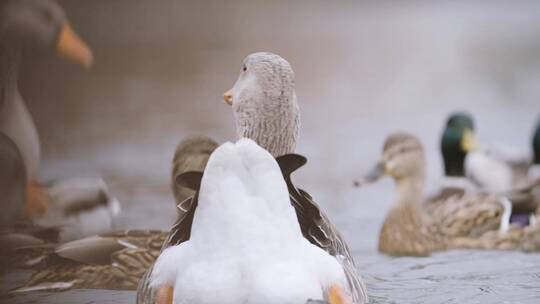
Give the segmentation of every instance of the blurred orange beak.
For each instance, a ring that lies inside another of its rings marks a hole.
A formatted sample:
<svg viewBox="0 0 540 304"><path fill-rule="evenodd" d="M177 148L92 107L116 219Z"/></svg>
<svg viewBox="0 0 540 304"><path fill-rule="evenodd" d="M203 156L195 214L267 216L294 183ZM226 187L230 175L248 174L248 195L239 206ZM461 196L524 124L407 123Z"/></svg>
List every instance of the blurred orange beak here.
<svg viewBox="0 0 540 304"><path fill-rule="evenodd" d="M232 106L233 99L233 95L232 90L228 90L230 91L225 92L223 96L225 103L231 106Z"/></svg>
<svg viewBox="0 0 540 304"><path fill-rule="evenodd" d="M87 45L81 40L68 23L62 25L60 30L57 42L56 49L58 55L66 59L82 66L88 69L92 66L93 60L93 56L91 51Z"/></svg>

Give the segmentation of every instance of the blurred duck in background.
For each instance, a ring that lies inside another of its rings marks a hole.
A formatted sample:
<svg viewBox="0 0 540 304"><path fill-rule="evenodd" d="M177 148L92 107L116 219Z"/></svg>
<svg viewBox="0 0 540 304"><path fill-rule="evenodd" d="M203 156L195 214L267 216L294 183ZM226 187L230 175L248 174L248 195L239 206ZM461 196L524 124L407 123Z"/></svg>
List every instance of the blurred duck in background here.
<svg viewBox="0 0 540 304"><path fill-rule="evenodd" d="M533 151L533 164L530 169L529 172L529 178L532 180L539 180L540 178L540 120L539 120L536 126L532 141Z"/></svg>
<svg viewBox="0 0 540 304"><path fill-rule="evenodd" d="M474 134L474 123L472 118L469 114L463 113L455 113L450 116L447 123L441 139L441 150L444 162L445 173L447 177L467 177L477 188L492 192L503 193L518 188L530 186L532 181L529 178L529 170L535 161L535 156L521 157L513 157L505 156L503 152L483 146L476 141ZM533 138L532 144L533 152L537 149L536 139ZM537 127L535 134L539 132Z"/></svg>
<svg viewBox="0 0 540 304"><path fill-rule="evenodd" d="M41 225L46 228L57 227L56 235L47 238L62 242L104 231L111 228L113 215L119 211L119 204L110 194L104 182L99 178L80 178L58 182L48 186L41 185L36 181L40 165L40 144L37 130L19 91L17 81L23 48L31 48L41 51L55 52L59 56L87 68L92 65L93 57L89 48L75 33L71 27L62 8L54 0L5 0L0 2L0 177L2 204L1 226L3 231L2 244L15 244L19 241L25 241L43 235L35 224ZM32 219L33 224L17 222L21 218ZM33 235L19 238L20 232L24 234L32 231Z"/></svg>
<svg viewBox="0 0 540 304"><path fill-rule="evenodd" d="M56 246L48 244L22 247L17 249L11 263L20 267L36 270L26 284L12 291L14 293L19 293L33 291L58 291L76 288L92 289L97 288L104 289L135 290L141 278L154 262L159 254L165 240L168 235L168 231L126 230L121 230L87 237ZM215 141L207 137L193 136L185 139L177 146L172 163L172 176L174 177L189 171L203 172L209 157L217 146ZM179 216L185 215L182 202L194 195L195 191L189 188L173 182L172 189L179 208L178 212ZM55 231L48 232L49 239ZM39 232L43 235L44 230L40 228Z"/></svg>
<svg viewBox="0 0 540 304"><path fill-rule="evenodd" d="M474 137L474 123L471 115L464 113L454 113L449 117L441 139L441 149L446 177L442 192L448 194L464 190L476 190L485 191L505 196L512 202L512 214L511 221L523 225L528 225L531 219L530 215L535 214L540 203L540 196L536 193L540 185L540 179L534 177L535 165L537 161L536 152L539 148L538 134L540 133L540 126L537 126L532 138L532 151L526 154L533 156L511 157L505 156L502 152L480 145Z"/></svg>
<svg viewBox="0 0 540 304"><path fill-rule="evenodd" d="M171 188L175 198L175 204L177 205L195 194L195 191L187 187L185 187L174 182L176 175L189 171L204 171L209 158L211 154L218 145L216 141L208 137L200 136L193 136L185 139L178 145L175 151L172 164ZM177 209L179 217L182 213L181 209Z"/></svg>
<svg viewBox="0 0 540 304"><path fill-rule="evenodd" d="M347 245L340 233L314 201L309 194L293 185L290 175L306 163L305 157L294 154L299 134L299 110L294 85L294 73L289 63L281 57L273 53L261 52L251 54L245 58L237 80L232 89L224 94L224 100L233 110L238 138L249 138L266 150L277 160L288 188L290 202L294 209L303 236L312 244L321 248L339 262L346 276L351 298L354 303L362 303L367 301L366 289L356 269L354 261ZM198 194L179 203L180 216L173 227L163 249L179 245L190 240L191 230L194 216L198 203ZM138 288L137 303L154 303L156 291L150 285L153 267L145 275ZM179 171L172 179L180 186L197 190L201 183L195 182L186 184L178 183ZM202 176L202 172L191 172L195 176Z"/></svg>
<svg viewBox="0 0 540 304"><path fill-rule="evenodd" d="M62 291L75 288L98 289L136 290L140 279L157 257L168 233L160 231L126 230L103 234L69 242L56 247L46 246L28 246L17 249L10 262L15 264L19 267L36 270L24 285L13 290L9 293L21 293L35 291Z"/></svg>
<svg viewBox="0 0 540 304"><path fill-rule="evenodd" d="M540 233L539 228L530 226L522 229L509 224L509 203L506 198L494 194L475 192L463 192L428 200L422 198L425 179L425 161L423 148L420 142L415 136L404 133L396 133L388 136L383 147L382 156L373 170L362 179L361 184L374 182L386 175L391 176L396 183L397 198L387 215L381 228L378 247L381 252L391 255L404 256L425 256L431 252L457 248L539 250L538 241L535 237Z"/></svg>

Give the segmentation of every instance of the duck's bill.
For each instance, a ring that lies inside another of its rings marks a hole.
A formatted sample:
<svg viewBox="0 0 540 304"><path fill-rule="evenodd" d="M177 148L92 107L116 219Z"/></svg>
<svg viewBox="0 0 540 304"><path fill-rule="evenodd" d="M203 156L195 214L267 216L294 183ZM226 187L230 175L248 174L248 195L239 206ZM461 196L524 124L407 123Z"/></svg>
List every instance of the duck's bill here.
<svg viewBox="0 0 540 304"><path fill-rule="evenodd" d="M228 90L230 91L225 92L223 96L224 100L225 103L231 106L232 106L233 99L233 95L232 90Z"/></svg>
<svg viewBox="0 0 540 304"><path fill-rule="evenodd" d="M173 287L169 285L162 285L157 291L155 295L155 299L154 304L172 304L173 302Z"/></svg>
<svg viewBox="0 0 540 304"><path fill-rule="evenodd" d="M479 146L475 139L473 131L467 128L463 131L463 132L460 144L462 150L465 152L473 151L479 148Z"/></svg>
<svg viewBox="0 0 540 304"><path fill-rule="evenodd" d="M59 56L64 58L72 62L80 65L86 68L90 68L93 63L93 55L89 47L81 40L68 23L62 25L59 33L57 42L56 47L56 51Z"/></svg>
<svg viewBox="0 0 540 304"><path fill-rule="evenodd" d="M370 170L365 176L355 181L354 184L357 188L366 184L370 184L376 182L380 179L385 176L386 172L385 170L385 166L383 162L378 162L375 167Z"/></svg>

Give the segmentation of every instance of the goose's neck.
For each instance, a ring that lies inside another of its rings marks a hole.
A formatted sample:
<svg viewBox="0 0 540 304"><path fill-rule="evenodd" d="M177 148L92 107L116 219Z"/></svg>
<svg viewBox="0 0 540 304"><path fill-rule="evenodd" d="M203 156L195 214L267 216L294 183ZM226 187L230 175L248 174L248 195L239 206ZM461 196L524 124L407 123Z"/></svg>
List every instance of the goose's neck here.
<svg viewBox="0 0 540 304"><path fill-rule="evenodd" d="M299 110L296 101L296 96L292 95L292 102L281 102L279 107L271 111L267 109L257 109L254 111L247 111L240 109L236 112L237 136L240 138L248 138L254 140L257 144L265 149L275 157L290 153L294 153L299 133Z"/></svg>
<svg viewBox="0 0 540 304"><path fill-rule="evenodd" d="M0 33L0 131L12 139L17 146L24 160L27 174L27 177L32 178L36 176L38 171L40 159L40 147L39 138L31 116L19 92L17 81L21 56L21 45L17 43L15 39L5 39Z"/></svg>
<svg viewBox="0 0 540 304"><path fill-rule="evenodd" d="M20 47L15 44L11 44L10 41L0 41L0 110L4 104L15 98L12 97L18 93L18 87L17 83L20 60Z"/></svg>

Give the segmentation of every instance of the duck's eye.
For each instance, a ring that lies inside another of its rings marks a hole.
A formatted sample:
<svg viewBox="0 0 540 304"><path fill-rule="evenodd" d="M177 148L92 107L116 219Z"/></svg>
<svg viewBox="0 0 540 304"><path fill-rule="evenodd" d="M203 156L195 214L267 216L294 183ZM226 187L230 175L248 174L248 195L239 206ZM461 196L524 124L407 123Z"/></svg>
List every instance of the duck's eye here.
<svg viewBox="0 0 540 304"><path fill-rule="evenodd" d="M247 71L247 67L244 65L242 70L245 72Z"/></svg>

